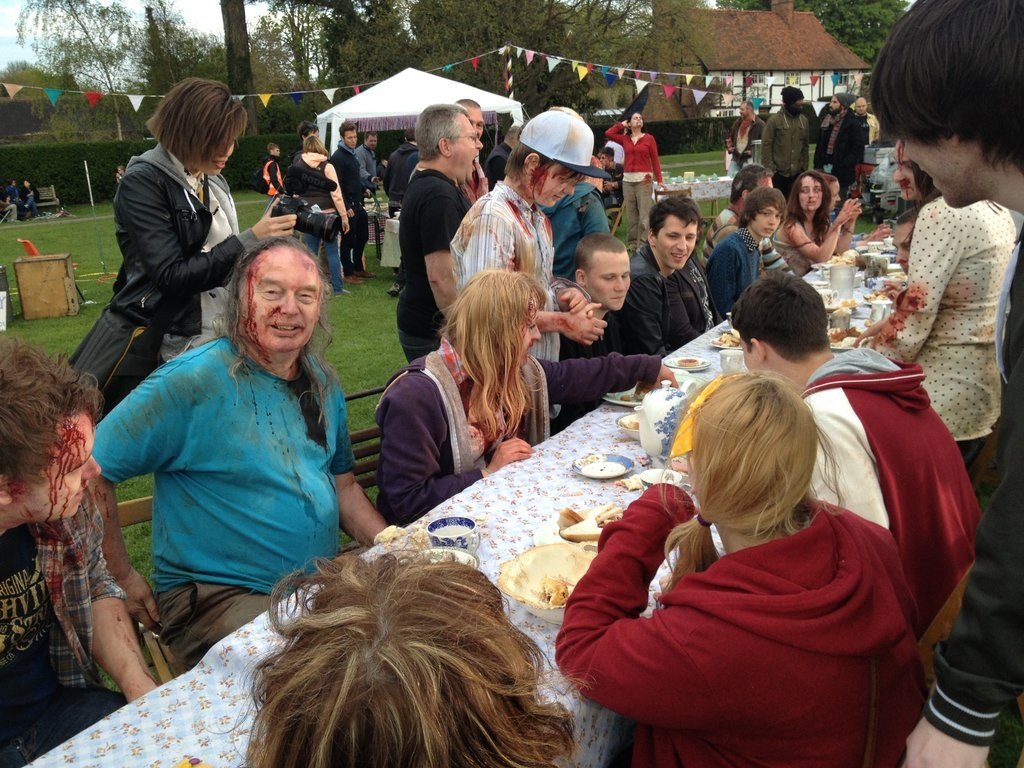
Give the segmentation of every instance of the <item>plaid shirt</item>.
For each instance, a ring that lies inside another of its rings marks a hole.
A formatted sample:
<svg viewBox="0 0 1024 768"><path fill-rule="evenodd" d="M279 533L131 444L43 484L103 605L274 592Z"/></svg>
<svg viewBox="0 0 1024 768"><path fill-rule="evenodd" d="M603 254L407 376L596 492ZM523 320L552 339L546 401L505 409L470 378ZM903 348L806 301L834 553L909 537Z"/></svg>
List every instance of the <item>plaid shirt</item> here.
<svg viewBox="0 0 1024 768"><path fill-rule="evenodd" d="M485 269L498 269L526 271L545 287L551 283L554 255L553 236L550 222L537 206L530 204L504 182L498 182L496 188L476 202L464 218L451 243L457 283L460 291L474 274ZM543 333L540 340L530 351L537 358L555 361L559 359L559 337L557 333ZM557 309L550 291L544 310L553 311Z"/></svg>
<svg viewBox="0 0 1024 768"><path fill-rule="evenodd" d="M67 687L103 686L102 680L91 655L93 634L92 615L92 602L107 598L124 599L124 594L108 571L102 551L103 523L99 509L87 491L75 516L45 524L29 524L29 531L35 539L41 568L47 587L56 621L50 637L50 660L60 683Z"/></svg>

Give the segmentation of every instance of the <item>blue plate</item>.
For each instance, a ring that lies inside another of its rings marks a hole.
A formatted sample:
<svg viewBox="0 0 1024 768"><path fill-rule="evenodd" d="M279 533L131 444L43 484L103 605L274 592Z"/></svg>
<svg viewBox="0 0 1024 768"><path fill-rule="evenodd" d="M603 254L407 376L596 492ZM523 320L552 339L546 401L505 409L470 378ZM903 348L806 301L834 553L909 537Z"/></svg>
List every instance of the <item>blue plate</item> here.
<svg viewBox="0 0 1024 768"><path fill-rule="evenodd" d="M628 458L620 455L602 454L592 454L573 461L572 468L577 473L589 478L602 480L618 478L633 470L633 462Z"/></svg>

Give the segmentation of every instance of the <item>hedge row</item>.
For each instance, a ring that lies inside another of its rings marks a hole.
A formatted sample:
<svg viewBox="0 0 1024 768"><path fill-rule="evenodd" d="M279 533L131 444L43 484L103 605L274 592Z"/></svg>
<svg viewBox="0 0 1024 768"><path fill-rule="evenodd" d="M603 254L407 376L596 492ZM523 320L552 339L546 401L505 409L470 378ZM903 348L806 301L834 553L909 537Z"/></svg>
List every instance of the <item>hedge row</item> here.
<svg viewBox="0 0 1024 768"><path fill-rule="evenodd" d="M128 160L154 146L153 140L134 141L82 142L56 144L0 145L0 179L29 179L37 186L54 186L63 204L84 204L89 202L89 190L84 163L87 161L93 196L96 201L112 200L115 189L115 172L118 165L127 164ZM723 147L725 134L734 118L700 118L680 121L648 123L646 129L656 137L661 155L707 151ZM264 156L268 142L278 143L286 160L298 145L294 133L241 137L224 173L232 188L248 188L254 171ZM379 133L377 157L385 160L402 141L402 131L388 131ZM600 147L605 126L594 126L595 136ZM487 153L491 147L485 145L483 153Z"/></svg>

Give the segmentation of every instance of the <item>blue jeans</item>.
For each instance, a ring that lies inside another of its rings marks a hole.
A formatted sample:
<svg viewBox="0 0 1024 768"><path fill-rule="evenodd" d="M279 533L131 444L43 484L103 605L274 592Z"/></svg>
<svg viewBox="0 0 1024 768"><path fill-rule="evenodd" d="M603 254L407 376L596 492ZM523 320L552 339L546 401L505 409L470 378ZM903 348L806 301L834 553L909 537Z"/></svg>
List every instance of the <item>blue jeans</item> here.
<svg viewBox="0 0 1024 768"><path fill-rule="evenodd" d="M125 699L121 694L104 689L58 687L57 691L39 719L22 733L0 748L0 768L21 768L89 727L104 717L125 705Z"/></svg>
<svg viewBox="0 0 1024 768"><path fill-rule="evenodd" d="M339 293L344 289L340 258L338 240L322 240L326 254L331 284L335 294ZM315 236L307 233L304 237L306 246L315 256L318 252L321 240Z"/></svg>

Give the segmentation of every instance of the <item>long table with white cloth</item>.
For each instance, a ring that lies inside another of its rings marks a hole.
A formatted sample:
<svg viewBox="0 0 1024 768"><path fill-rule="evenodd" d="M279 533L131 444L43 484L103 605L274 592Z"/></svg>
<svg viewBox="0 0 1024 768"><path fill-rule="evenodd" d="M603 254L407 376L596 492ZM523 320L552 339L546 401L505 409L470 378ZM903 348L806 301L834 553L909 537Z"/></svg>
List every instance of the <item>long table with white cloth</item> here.
<svg viewBox="0 0 1024 768"><path fill-rule="evenodd" d="M197 667L114 713L33 763L41 768L72 765L82 768L104 768L111 765L171 768L186 757L197 757L217 768L242 767L252 719L251 676L254 665L279 643L264 614L215 645ZM481 534L478 555L482 572L495 582L502 564L533 546L535 533L565 506L588 507L611 502L625 507L640 494L606 481L587 479L570 468L575 459L595 453L617 453L633 460L636 471L644 469L647 458L639 443L620 432L615 419L629 412L627 408L605 404L537 447L530 458L507 466L435 508L415 525L452 515L476 519ZM630 741L632 726L626 719L576 694L554 667L554 645L558 627L533 616L521 604L506 599L510 620L538 643L549 663L542 682L545 693L565 704L576 716L577 752L571 764L586 768L605 766ZM704 358L710 366L693 375L709 381L720 373L719 349L710 344L728 328L725 322L666 357L670 363L680 356ZM311 702L311 717L317 702Z"/></svg>

